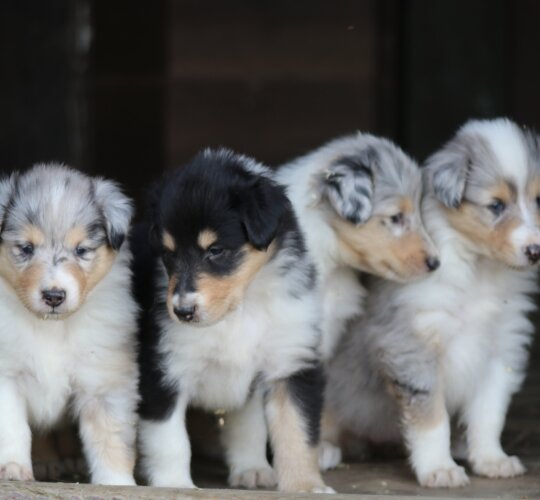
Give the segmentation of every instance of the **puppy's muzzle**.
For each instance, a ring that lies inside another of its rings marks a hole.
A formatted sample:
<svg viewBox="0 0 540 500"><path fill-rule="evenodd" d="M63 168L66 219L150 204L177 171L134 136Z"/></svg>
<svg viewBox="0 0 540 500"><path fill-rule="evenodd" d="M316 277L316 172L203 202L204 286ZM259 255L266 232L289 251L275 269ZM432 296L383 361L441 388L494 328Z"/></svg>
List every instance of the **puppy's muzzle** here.
<svg viewBox="0 0 540 500"><path fill-rule="evenodd" d="M54 308L59 306L65 301L66 295L65 290L59 289L51 289L47 290L42 290L42 299L45 303L47 305Z"/></svg>
<svg viewBox="0 0 540 500"><path fill-rule="evenodd" d="M540 245L536 244L531 244L525 248L524 252L528 259L531 264L536 264L540 259Z"/></svg>
<svg viewBox="0 0 540 500"><path fill-rule="evenodd" d="M437 257L433 256L428 256L425 262L427 267L430 272L434 271L440 267L440 261Z"/></svg>
<svg viewBox="0 0 540 500"><path fill-rule="evenodd" d="M194 320L196 311L196 305L191 305L189 306L180 306L173 309L174 313L181 321L190 322Z"/></svg>

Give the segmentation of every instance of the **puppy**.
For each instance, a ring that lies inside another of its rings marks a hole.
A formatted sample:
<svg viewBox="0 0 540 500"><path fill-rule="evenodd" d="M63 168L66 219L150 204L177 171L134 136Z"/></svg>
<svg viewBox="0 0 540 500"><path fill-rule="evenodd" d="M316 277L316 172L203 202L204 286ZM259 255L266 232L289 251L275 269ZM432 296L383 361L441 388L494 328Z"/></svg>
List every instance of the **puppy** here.
<svg viewBox="0 0 540 500"><path fill-rule="evenodd" d="M91 178L61 165L37 165L25 173L15 173L0 182L0 318L0 440L0 479L31 480L33 476L31 458L31 427L44 429L57 423L67 410L79 421L81 437L93 484L134 484L133 476L138 374L134 344L136 331L136 305L130 294L129 248L123 242L128 231L132 210L131 203L113 182L99 178Z"/></svg>
<svg viewBox="0 0 540 500"><path fill-rule="evenodd" d="M151 485L194 487L190 474L190 446L185 425L185 408L190 404L208 410L227 410L224 438L231 486L273 486L276 478L266 459L266 419L273 448L278 487L287 491L330 492L319 475L316 458L322 391L322 380L318 364L319 320L315 289L315 269L309 259L291 207L282 187L273 182L269 170L252 160L225 150L213 151L207 150L163 180L156 188L148 227L141 227L136 236L135 287L143 312L140 323L141 414L140 441L143 470Z"/></svg>
<svg viewBox="0 0 540 500"><path fill-rule="evenodd" d="M328 404L347 430L376 441L396 440L402 435L408 448L413 469L420 484L431 487L453 487L468 484L466 472L453 461L450 449L450 420L454 415L464 427L470 465L474 473L494 478L521 475L525 470L518 458L508 456L501 447L500 436L511 397L521 386L528 355L527 348L534 328L526 316L534 307L529 295L536 291L537 263L540 257L540 148L537 136L504 119L488 121L471 121L461 128L450 142L428 160L426 165L427 191L424 201L424 221L441 253L442 266L437 273L420 282L402 285L380 280L372 284L364 316L353 324L342 340L329 366Z"/></svg>
<svg viewBox="0 0 540 500"><path fill-rule="evenodd" d="M390 141L370 135L359 133L335 140L315 151L280 168L277 179L287 186L287 190L305 234L308 248L314 258L319 276L319 285L322 298L322 351L324 359L330 359L336 344L348 321L362 313L365 290L358 277L358 271L381 276L393 281L404 282L421 278L439 267L437 251L425 231L420 215L422 180L420 170L415 162ZM330 443L336 442L339 429L330 412L325 412L320 457L321 468L326 469L337 465L341 461L340 450Z"/></svg>

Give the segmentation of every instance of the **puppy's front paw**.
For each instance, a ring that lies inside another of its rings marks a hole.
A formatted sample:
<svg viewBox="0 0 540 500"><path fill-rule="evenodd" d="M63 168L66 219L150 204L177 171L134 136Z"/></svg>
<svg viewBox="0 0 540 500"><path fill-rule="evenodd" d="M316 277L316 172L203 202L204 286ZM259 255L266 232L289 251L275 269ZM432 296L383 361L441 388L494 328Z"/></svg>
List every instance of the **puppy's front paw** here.
<svg viewBox="0 0 540 500"><path fill-rule="evenodd" d="M447 467L437 469L418 476L418 480L421 486L433 488L446 488L461 487L470 483L463 467L454 464Z"/></svg>
<svg viewBox="0 0 540 500"><path fill-rule="evenodd" d="M319 494L335 494L336 492L334 489L328 486L321 486L313 488L310 492L310 493Z"/></svg>
<svg viewBox="0 0 540 500"><path fill-rule="evenodd" d="M120 473L108 472L97 475L96 473L92 478L92 483L95 484L107 485L132 486L136 485L135 481L132 475L127 473Z"/></svg>
<svg viewBox="0 0 540 500"><path fill-rule="evenodd" d="M269 466L264 467L255 468L232 472L229 477L229 486L237 488L246 488L250 489L261 488L270 488L276 486L277 480L274 470Z"/></svg>
<svg viewBox="0 0 540 500"><path fill-rule="evenodd" d="M319 466L322 471L324 471L335 468L341 463L342 459L342 453L340 448L327 441L321 441L321 442L318 448L318 454Z"/></svg>
<svg viewBox="0 0 540 500"><path fill-rule="evenodd" d="M0 465L0 480L9 480L30 481L34 481L34 476L31 468L25 465L20 464L15 462L8 462L8 463Z"/></svg>
<svg viewBox="0 0 540 500"><path fill-rule="evenodd" d="M492 460L489 459L472 462L472 467L474 472L479 475L491 478L508 478L521 475L525 473L526 469L517 456L505 456L500 458Z"/></svg>

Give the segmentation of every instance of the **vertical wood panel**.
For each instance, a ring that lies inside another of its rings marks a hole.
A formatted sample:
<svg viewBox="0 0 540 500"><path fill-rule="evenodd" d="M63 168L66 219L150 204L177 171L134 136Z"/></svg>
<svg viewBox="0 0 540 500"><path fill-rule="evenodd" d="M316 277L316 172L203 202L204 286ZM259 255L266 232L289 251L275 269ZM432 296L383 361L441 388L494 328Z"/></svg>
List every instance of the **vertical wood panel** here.
<svg viewBox="0 0 540 500"><path fill-rule="evenodd" d="M404 111L403 134L404 144L413 154L423 158L448 138L459 125L469 118L494 117L506 112L506 49L507 45L506 4L505 0L455 0L451 2L434 2L427 0L412 0L406 4L403 63L405 67L403 101Z"/></svg>

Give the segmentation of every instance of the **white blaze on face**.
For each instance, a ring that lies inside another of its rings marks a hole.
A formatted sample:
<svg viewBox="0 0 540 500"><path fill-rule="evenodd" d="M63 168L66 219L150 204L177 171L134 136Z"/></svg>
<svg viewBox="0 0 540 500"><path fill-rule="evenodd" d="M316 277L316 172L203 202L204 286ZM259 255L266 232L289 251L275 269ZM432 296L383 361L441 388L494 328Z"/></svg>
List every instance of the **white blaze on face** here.
<svg viewBox="0 0 540 500"><path fill-rule="evenodd" d="M77 279L65 264L60 263L55 265L49 263L39 283L38 287L32 290L31 297L32 302L36 311L46 313L51 311L51 307L43 301L42 292L46 290L56 289L64 291L66 295L64 302L54 309L56 313L70 313L77 309L80 305L81 293L79 281Z"/></svg>

